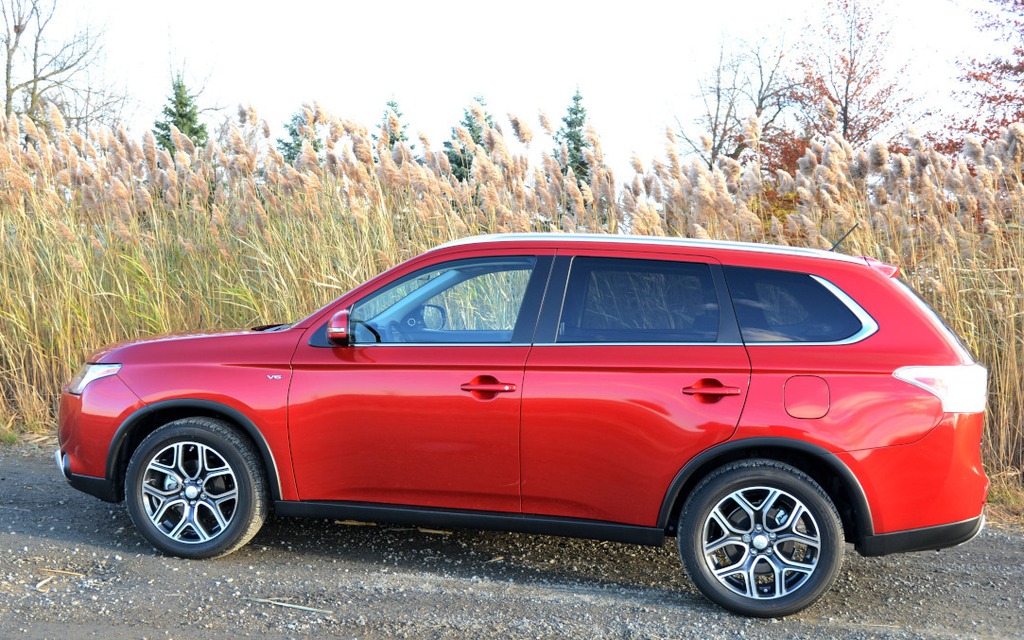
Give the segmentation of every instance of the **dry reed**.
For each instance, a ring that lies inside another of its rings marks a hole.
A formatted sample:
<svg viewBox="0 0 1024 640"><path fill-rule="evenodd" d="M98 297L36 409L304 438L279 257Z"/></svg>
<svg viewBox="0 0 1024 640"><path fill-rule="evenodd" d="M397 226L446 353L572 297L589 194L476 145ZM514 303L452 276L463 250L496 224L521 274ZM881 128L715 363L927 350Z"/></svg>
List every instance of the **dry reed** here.
<svg viewBox="0 0 1024 640"><path fill-rule="evenodd" d="M67 131L55 111L48 128L15 119L0 123L0 433L52 430L59 388L93 349L110 342L157 333L295 320L367 278L433 245L465 235L514 231L587 231L707 237L825 248L856 224L841 250L898 264L906 278L941 314L991 372L988 430L984 447L989 472L1019 479L1024 460L1024 388L1024 282L1024 184L1022 180L1024 125L1013 125L998 142L968 144L968 160L953 163L911 135L910 154L896 153L877 143L860 152L836 136L812 144L795 175L765 176L755 158L742 163L726 161L713 170L680 158L671 144L664 158L645 163L633 158L634 175L619 183L604 164L598 137L590 131L589 176L565 177L551 154L531 163L521 143L542 144L520 119L511 120L518 143L508 144L497 128L486 128L468 182L457 181L446 156L423 143L419 158L399 141L390 149L358 124L338 119L315 106L305 110L308 125L326 133L323 158L307 147L293 167L267 145L267 125L250 109L241 109L206 148L197 148L176 131L174 154L156 149L151 134L135 141L122 130ZM750 122L745 135L755 149L760 128ZM551 123L542 115L539 128L550 138Z"/></svg>

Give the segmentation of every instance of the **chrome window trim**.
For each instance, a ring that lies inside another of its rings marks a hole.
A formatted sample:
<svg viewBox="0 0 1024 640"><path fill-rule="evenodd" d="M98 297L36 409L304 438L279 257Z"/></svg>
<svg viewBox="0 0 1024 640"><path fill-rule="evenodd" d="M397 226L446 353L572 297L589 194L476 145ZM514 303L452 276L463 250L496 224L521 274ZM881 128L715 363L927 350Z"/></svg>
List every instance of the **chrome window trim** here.
<svg viewBox="0 0 1024 640"><path fill-rule="evenodd" d="M345 347L335 347L339 348L387 347L499 347L527 347L532 346L532 343L519 342L515 343L502 342L480 343L457 342L363 342L361 343L352 343Z"/></svg>
<svg viewBox="0 0 1024 640"><path fill-rule="evenodd" d="M723 342L653 342L553 342L535 343L534 346L539 347L557 346L562 347L587 346L617 346L640 347L665 347L674 346L697 347L706 347L745 346L741 343Z"/></svg>
<svg viewBox="0 0 1024 640"><path fill-rule="evenodd" d="M808 274L813 279L838 298L855 316L861 322L862 328L850 336L839 341L816 342L792 341L760 342L745 342L746 346L786 346L790 347L799 346L840 346L853 344L864 340L878 331L879 325L861 306L848 295L828 280L816 275Z"/></svg>

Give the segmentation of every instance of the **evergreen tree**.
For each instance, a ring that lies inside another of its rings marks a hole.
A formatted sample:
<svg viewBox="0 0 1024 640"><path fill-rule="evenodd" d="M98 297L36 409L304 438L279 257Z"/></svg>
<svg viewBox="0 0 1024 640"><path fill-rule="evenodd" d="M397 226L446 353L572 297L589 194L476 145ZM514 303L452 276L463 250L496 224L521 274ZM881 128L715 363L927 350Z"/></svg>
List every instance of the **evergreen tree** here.
<svg viewBox="0 0 1024 640"><path fill-rule="evenodd" d="M315 133L314 125L308 121L304 110L295 114L285 126L288 135L288 139L278 138L276 147L288 163L294 164L301 153L304 141L308 141L319 158L324 144Z"/></svg>
<svg viewBox="0 0 1024 640"><path fill-rule="evenodd" d="M562 119L563 124L555 134L555 140L557 144L554 154L556 158L561 158L561 148L564 144L568 151L567 161L562 167L563 174L567 175L570 167L579 182L587 178L589 170L583 150L592 146L584 136L586 121L586 110L582 104L582 96L578 87L566 114Z"/></svg>
<svg viewBox="0 0 1024 640"><path fill-rule="evenodd" d="M208 139L206 127L199 120L199 111L196 101L198 94L189 93L180 73L172 80L172 94L162 112L165 119L155 122L153 132L160 146L173 154L175 150L170 127L174 126L197 146L204 146Z"/></svg>
<svg viewBox="0 0 1024 640"><path fill-rule="evenodd" d="M443 142L443 148L451 166L453 175L460 181L465 181L470 177L474 154L473 149L459 140L455 128L453 128L451 140ZM482 123L471 108L465 108L463 120L458 124L466 130L475 145L483 145L484 126L495 127L493 116L485 110L486 104L483 97L478 96L473 99L479 106L484 115Z"/></svg>
<svg viewBox="0 0 1024 640"><path fill-rule="evenodd" d="M400 122L403 115L396 100L390 99L386 104L382 119L381 131L386 131L388 136L389 146L393 148L398 142L407 143L409 139L407 134L408 124L401 124L397 131L393 130L389 115L393 112ZM375 144L379 141L379 136L375 133L371 136ZM414 145L409 145L410 149L414 148Z"/></svg>

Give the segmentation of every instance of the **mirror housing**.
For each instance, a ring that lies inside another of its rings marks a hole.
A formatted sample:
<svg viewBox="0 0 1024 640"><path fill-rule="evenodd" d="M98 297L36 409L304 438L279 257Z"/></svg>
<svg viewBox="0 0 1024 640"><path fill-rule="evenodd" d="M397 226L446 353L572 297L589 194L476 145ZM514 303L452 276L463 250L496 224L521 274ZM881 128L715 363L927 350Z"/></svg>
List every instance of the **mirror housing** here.
<svg viewBox="0 0 1024 640"><path fill-rule="evenodd" d="M351 342L349 314L349 309L343 309L332 316L327 325L326 332L327 341L334 346L349 346Z"/></svg>

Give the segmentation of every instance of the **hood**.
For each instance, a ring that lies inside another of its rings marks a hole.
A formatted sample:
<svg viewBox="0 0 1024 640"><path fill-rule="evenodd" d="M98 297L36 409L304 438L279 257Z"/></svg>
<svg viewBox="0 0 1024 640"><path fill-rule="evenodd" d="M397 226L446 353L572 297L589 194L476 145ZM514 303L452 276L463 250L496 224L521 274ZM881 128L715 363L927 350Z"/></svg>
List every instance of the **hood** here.
<svg viewBox="0 0 1024 640"><path fill-rule="evenodd" d="M173 334L128 340L110 345L92 354L88 362L132 364L139 363L153 364L165 362L224 363L255 360L268 363L285 363L289 361L296 342L302 331L289 329L286 325L273 325L247 330L238 330Z"/></svg>

